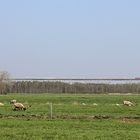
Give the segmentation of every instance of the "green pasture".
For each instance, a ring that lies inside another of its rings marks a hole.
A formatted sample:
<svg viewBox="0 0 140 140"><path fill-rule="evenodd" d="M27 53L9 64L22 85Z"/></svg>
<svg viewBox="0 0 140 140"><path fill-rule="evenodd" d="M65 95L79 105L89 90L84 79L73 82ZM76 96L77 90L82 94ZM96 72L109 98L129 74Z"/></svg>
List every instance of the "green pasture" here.
<svg viewBox="0 0 140 140"><path fill-rule="evenodd" d="M140 95L106 95L98 94L100 95L82 94L9 94L7 95L0 95L0 102L6 104L2 107L0 107L0 140L18 140L20 139L25 140L113 140L140 140ZM10 102L11 99L16 99L17 101L22 103L26 106L31 105L26 111L21 110L17 111L13 111ZM123 100L129 100L133 102L136 106L129 107L122 104ZM50 103L52 103L52 117L51 119L50 112ZM119 103L119 106L115 105Z"/></svg>

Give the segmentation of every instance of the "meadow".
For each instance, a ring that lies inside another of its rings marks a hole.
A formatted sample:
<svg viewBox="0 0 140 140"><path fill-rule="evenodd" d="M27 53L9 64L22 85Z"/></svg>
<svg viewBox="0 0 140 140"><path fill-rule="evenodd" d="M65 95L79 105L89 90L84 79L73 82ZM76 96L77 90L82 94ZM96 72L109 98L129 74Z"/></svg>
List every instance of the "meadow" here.
<svg viewBox="0 0 140 140"><path fill-rule="evenodd" d="M9 94L5 95L0 95L0 102L2 102L6 105L0 108L0 139L3 140L20 140L18 139L27 140L113 140L140 140L140 95L119 95L87 94ZM15 99L19 102L22 102L25 106L32 105L25 111L21 110L17 111L13 111L10 102L11 99ZM122 104L123 100L129 100L135 103L135 106L129 107ZM52 104L52 117L50 110L50 104Z"/></svg>

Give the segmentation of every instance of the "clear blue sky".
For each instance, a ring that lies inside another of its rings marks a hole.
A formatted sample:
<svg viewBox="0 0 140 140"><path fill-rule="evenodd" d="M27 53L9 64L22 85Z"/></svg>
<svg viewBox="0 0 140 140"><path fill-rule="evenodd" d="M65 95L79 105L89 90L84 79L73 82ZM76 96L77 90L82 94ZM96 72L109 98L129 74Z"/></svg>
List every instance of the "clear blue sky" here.
<svg viewBox="0 0 140 140"><path fill-rule="evenodd" d="M21 1L17 0L1 0L0 3L0 70L7 70L13 78L22 77L22 78L29 77L53 77L98 78L117 78L140 77L140 4L140 0L25 0Z"/></svg>

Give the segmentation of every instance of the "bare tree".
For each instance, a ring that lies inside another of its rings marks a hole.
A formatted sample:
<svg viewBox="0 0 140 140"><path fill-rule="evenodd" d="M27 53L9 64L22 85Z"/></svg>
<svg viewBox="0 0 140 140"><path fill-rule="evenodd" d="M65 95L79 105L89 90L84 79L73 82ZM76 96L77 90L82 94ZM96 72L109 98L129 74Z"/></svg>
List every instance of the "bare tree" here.
<svg viewBox="0 0 140 140"><path fill-rule="evenodd" d="M6 71L1 71L0 74L0 94L6 94L7 93L10 86L10 76L8 72Z"/></svg>

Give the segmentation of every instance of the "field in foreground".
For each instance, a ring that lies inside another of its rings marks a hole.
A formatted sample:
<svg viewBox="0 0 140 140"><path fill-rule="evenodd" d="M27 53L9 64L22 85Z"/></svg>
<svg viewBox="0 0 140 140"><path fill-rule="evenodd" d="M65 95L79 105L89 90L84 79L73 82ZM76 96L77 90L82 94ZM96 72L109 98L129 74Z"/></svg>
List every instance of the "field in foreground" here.
<svg viewBox="0 0 140 140"><path fill-rule="evenodd" d="M0 102L2 102L6 105L0 108L0 140L18 140L20 139L25 140L99 140L136 140L140 140L140 96L136 95L98 95L80 94L78 95L66 94L10 94L8 95L0 96ZM25 111L13 111L12 107L9 102L13 99L17 99L16 100L25 104L26 106L30 105L32 106ZM123 100L129 100L135 103L136 105L131 107L123 106L122 103ZM50 103L52 103L52 119L50 116Z"/></svg>

